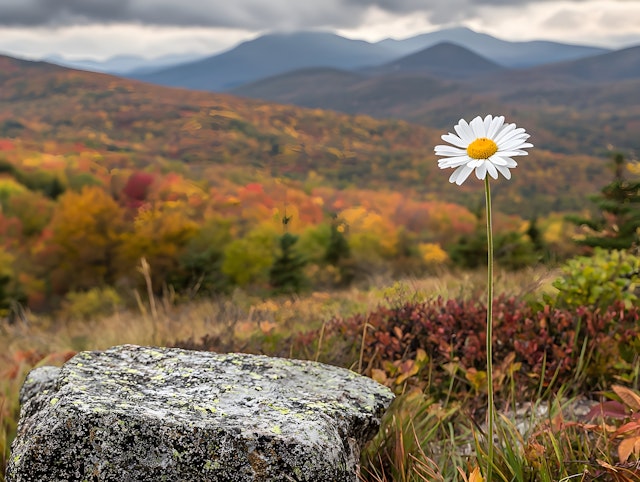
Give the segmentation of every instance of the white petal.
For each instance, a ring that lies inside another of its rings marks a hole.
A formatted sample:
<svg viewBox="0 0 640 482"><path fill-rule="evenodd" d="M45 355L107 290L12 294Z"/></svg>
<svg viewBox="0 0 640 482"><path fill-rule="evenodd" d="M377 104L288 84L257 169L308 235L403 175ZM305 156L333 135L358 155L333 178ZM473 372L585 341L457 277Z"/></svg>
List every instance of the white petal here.
<svg viewBox="0 0 640 482"><path fill-rule="evenodd" d="M448 163L439 163L438 166L441 169L456 168L460 166L468 163L467 161L463 160L459 160L459 161Z"/></svg>
<svg viewBox="0 0 640 482"><path fill-rule="evenodd" d="M496 169L507 179L509 180L511 178L511 174L508 168L503 166L495 165Z"/></svg>
<svg viewBox="0 0 640 482"><path fill-rule="evenodd" d="M487 170L489 174L493 179L497 179L498 175L496 168L492 162L488 161L486 163Z"/></svg>
<svg viewBox="0 0 640 482"><path fill-rule="evenodd" d="M458 147L466 149L468 147L468 143L466 143L459 137L452 133L447 133L449 134L442 135L441 138L445 141L450 143Z"/></svg>
<svg viewBox="0 0 640 482"><path fill-rule="evenodd" d="M523 135L519 135L519 136L504 138L500 139L499 143L496 143L500 146L498 147L505 145L515 143L526 143L528 136Z"/></svg>
<svg viewBox="0 0 640 482"><path fill-rule="evenodd" d="M439 167L442 168L455 167L467 163L471 160L468 156L464 155L465 156L460 156L452 157L441 159L438 162Z"/></svg>
<svg viewBox="0 0 640 482"><path fill-rule="evenodd" d="M488 132L490 128L493 119L492 115L487 115L486 117L485 115L484 122L483 120L484 126L485 136L488 137Z"/></svg>
<svg viewBox="0 0 640 482"><path fill-rule="evenodd" d="M516 137L529 138L530 136L530 134L526 132L523 128L516 128L512 133L512 137Z"/></svg>
<svg viewBox="0 0 640 482"><path fill-rule="evenodd" d="M471 122L470 125L473 131L475 138L478 139L476 138L486 137L486 132L484 126L483 120L480 116L476 116Z"/></svg>
<svg viewBox="0 0 640 482"><path fill-rule="evenodd" d="M469 125L464 119L460 119L458 123L454 128L454 129L462 140L468 145L475 140L473 133L473 131Z"/></svg>
<svg viewBox="0 0 640 482"><path fill-rule="evenodd" d="M502 158L507 162L506 167L511 168L517 167L517 162L511 158L508 157Z"/></svg>
<svg viewBox="0 0 640 482"><path fill-rule="evenodd" d="M467 164L460 167L460 172L457 177L455 181L457 185L461 185L468 177L473 170L468 164Z"/></svg>
<svg viewBox="0 0 640 482"><path fill-rule="evenodd" d="M460 159L454 162L450 162L447 167L453 168L456 167L460 166L464 164L468 164L470 160L469 158L465 159Z"/></svg>
<svg viewBox="0 0 640 482"><path fill-rule="evenodd" d="M445 156L457 156L461 155L466 154L466 150L457 148L452 146L447 146L441 145L443 146L436 146L435 151L436 155Z"/></svg>
<svg viewBox="0 0 640 482"><path fill-rule="evenodd" d="M520 150L512 151L503 151L501 150L496 153L503 157L510 157L520 155L526 155L529 154L525 151L518 151Z"/></svg>
<svg viewBox="0 0 640 482"><path fill-rule="evenodd" d="M484 159L471 159L470 163L469 161L469 166L472 168L476 168L482 165L485 161Z"/></svg>
<svg viewBox="0 0 640 482"><path fill-rule="evenodd" d="M495 154L488 159L492 164L497 165L505 166L507 165L507 161L503 159L503 158L496 154Z"/></svg>
<svg viewBox="0 0 640 482"><path fill-rule="evenodd" d="M493 140L497 143L503 143L507 142L524 134L525 130L522 128L516 128L515 129L515 124L511 124L514 128L506 132L502 132L497 136L499 137Z"/></svg>
<svg viewBox="0 0 640 482"><path fill-rule="evenodd" d="M506 141L503 140L498 147L499 147L500 150L505 150L520 149L522 145L528 144L522 141L524 140L519 139L515 138L517 139L513 139Z"/></svg>
<svg viewBox="0 0 640 482"><path fill-rule="evenodd" d="M508 124L503 126L503 127L496 135L493 139L496 144L500 144L499 143L507 134L511 132L516 128L516 124Z"/></svg>
<svg viewBox="0 0 640 482"><path fill-rule="evenodd" d="M493 139L496 134L498 131L503 125L505 120L504 116L500 116L494 118L488 130L487 131L487 138L492 139Z"/></svg>
<svg viewBox="0 0 640 482"><path fill-rule="evenodd" d="M480 180L484 180L486 176L487 170L487 163L483 161L482 165L478 166L475 171L476 175L476 177Z"/></svg>
<svg viewBox="0 0 640 482"><path fill-rule="evenodd" d="M452 173L449 179L449 182L453 183L456 182L457 178L460 174L463 169L463 166L460 166Z"/></svg>

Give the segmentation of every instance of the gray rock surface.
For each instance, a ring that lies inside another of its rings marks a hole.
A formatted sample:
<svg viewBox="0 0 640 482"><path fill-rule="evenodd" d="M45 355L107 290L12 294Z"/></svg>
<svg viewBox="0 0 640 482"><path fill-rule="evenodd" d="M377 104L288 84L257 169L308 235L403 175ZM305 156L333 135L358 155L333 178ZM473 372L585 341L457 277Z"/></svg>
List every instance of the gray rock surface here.
<svg viewBox="0 0 640 482"><path fill-rule="evenodd" d="M60 368L52 366L41 366L30 371L21 388L19 396L20 405L23 405L30 399L36 395L45 393L50 390L54 390L60 372Z"/></svg>
<svg viewBox="0 0 640 482"><path fill-rule="evenodd" d="M63 366L53 384L50 379L38 393L26 389L17 436L13 444L6 482L46 481L308 481L327 482L356 481L360 448L378 429L381 416L393 398L391 391L371 380L344 369L317 363L239 354L217 354L176 349L122 345L105 351L81 352Z"/></svg>

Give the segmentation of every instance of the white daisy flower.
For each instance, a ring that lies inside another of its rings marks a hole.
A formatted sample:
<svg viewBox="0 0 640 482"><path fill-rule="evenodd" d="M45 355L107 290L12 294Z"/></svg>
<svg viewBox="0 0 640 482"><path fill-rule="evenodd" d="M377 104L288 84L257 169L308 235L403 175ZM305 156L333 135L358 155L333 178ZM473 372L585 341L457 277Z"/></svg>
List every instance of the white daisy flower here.
<svg viewBox="0 0 640 482"><path fill-rule="evenodd" d="M468 123L462 118L454 128L457 134L450 133L443 135L441 139L453 145L439 145L435 147L435 154L444 157L437 162L440 168L456 168L448 180L461 186L474 169L478 179L485 180L487 173L496 180L499 172L507 179L511 178L510 168L515 168L517 164L512 157L529 154L522 149L534 147L525 141L530 137L523 128L516 128L516 124L505 124L503 115L495 117L488 115L483 119L479 116Z"/></svg>

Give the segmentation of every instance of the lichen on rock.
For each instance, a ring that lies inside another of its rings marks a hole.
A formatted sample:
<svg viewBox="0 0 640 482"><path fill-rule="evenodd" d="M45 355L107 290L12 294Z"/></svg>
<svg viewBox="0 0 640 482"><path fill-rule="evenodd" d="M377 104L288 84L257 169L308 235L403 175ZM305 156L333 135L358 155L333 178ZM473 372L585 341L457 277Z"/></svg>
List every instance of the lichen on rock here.
<svg viewBox="0 0 640 482"><path fill-rule="evenodd" d="M50 390L55 390L55 386L60 372L60 368L52 366L44 366L35 368L29 372L20 390L19 399L21 405L25 405L26 401L37 395Z"/></svg>
<svg viewBox="0 0 640 482"><path fill-rule="evenodd" d="M82 480L111 481L309 481L326 482L356 481L360 448L378 430L380 418L393 398L391 391L372 380L342 368L311 362L242 354L218 354L177 349L121 345L105 351L81 352L65 364L58 372L34 373L25 385L21 417L7 473L7 482ZM42 390L35 390L39 379Z"/></svg>

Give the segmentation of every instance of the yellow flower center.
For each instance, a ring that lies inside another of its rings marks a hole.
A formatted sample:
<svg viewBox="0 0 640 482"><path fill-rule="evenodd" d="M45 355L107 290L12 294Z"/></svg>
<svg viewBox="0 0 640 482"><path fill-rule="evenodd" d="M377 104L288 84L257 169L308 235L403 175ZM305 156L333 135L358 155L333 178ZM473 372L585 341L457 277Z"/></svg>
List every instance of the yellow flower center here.
<svg viewBox="0 0 640 482"><path fill-rule="evenodd" d="M476 159L487 159L498 151L498 147L496 143L492 140L487 138L482 137L475 140L467 146L467 153L471 158Z"/></svg>

